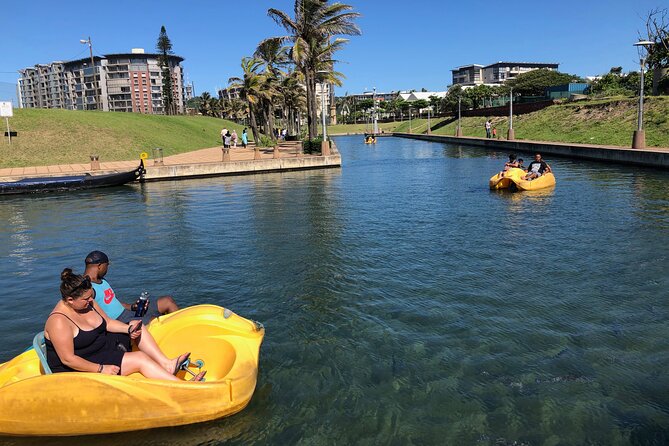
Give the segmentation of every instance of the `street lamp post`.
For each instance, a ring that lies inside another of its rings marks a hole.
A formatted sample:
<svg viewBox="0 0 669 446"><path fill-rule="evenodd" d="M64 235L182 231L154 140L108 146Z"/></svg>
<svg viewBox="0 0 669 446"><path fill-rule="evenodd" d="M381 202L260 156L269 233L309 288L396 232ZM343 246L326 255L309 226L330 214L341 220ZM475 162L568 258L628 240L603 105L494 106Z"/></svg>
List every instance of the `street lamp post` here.
<svg viewBox="0 0 669 446"><path fill-rule="evenodd" d="M640 87L639 92L638 115L637 129L633 135L632 148L637 149L643 149L646 147L645 136L645 132L643 128L643 114L644 92L644 71L648 49L655 43L647 40L636 42L633 46L642 47L646 49L646 51L640 59Z"/></svg>
<svg viewBox="0 0 669 446"><path fill-rule="evenodd" d="M510 103L509 101L510 108L509 123L509 127L507 135L507 140L514 140L515 138L515 132L513 128L513 88L510 88Z"/></svg>
<svg viewBox="0 0 669 446"><path fill-rule="evenodd" d="M322 125L323 131L322 133L323 137L321 145L321 153L324 157L330 155L330 145L327 139L326 119L325 114L325 84L322 78L321 80L321 103ZM318 74L326 74L330 72L324 70L319 70L315 72Z"/></svg>
<svg viewBox="0 0 669 446"><path fill-rule="evenodd" d="M456 129L456 137L460 137L462 136L461 123L461 98L459 95L458 100L458 123Z"/></svg>
<svg viewBox="0 0 669 446"><path fill-rule="evenodd" d="M411 107L409 107L409 133L412 133L412 124L411 126L412 112Z"/></svg>
<svg viewBox="0 0 669 446"><path fill-rule="evenodd" d="M95 69L96 71L95 64L92 49L92 41L89 35L88 40L80 39L80 43L84 44L88 44L90 53L91 63L92 68L93 72L93 83L95 90L96 105L96 109L100 110L100 99L98 91L99 85L96 74Z"/></svg>

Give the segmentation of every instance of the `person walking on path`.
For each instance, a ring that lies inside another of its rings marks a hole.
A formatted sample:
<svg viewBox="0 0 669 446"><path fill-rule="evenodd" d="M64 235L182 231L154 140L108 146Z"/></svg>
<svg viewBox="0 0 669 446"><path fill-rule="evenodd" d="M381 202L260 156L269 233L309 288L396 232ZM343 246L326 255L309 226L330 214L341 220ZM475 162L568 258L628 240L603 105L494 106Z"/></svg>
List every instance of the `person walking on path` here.
<svg viewBox="0 0 669 446"><path fill-rule="evenodd" d="M229 131L225 134L224 139L224 148L230 149L229 148L231 147L231 143L232 137L231 133Z"/></svg>
<svg viewBox="0 0 669 446"><path fill-rule="evenodd" d="M247 128L244 128L241 136L242 144L243 148L246 148L248 143L248 139Z"/></svg>
<svg viewBox="0 0 669 446"><path fill-rule="evenodd" d="M226 128L223 128L221 131L221 139L224 146L225 143L225 136L228 131Z"/></svg>
<svg viewBox="0 0 669 446"><path fill-rule="evenodd" d="M496 127L493 127L492 131L492 135L493 139L496 139L497 137L497 132Z"/></svg>
<svg viewBox="0 0 669 446"><path fill-rule="evenodd" d="M233 129L231 137L232 137L232 144L235 149L237 147L238 135L237 136L236 130Z"/></svg>
<svg viewBox="0 0 669 446"><path fill-rule="evenodd" d="M487 119L485 123L486 137L487 139L491 138L491 123L489 119Z"/></svg>

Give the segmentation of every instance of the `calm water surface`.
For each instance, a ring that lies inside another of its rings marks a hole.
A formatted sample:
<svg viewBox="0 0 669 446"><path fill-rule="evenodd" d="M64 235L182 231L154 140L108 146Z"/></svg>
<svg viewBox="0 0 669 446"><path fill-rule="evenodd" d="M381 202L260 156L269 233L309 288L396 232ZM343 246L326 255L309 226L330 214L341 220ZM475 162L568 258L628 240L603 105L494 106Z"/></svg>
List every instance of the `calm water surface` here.
<svg viewBox="0 0 669 446"><path fill-rule="evenodd" d="M550 160L559 182L554 190L531 193L490 193L487 179L502 166L506 154L434 143L388 138L366 147L359 136L336 138L345 163L342 169L148 184L105 191L0 200L0 301L2 305L0 357L4 361L26 349L58 298L59 272L68 265L82 271L84 255L95 248L107 252L113 261L108 277L119 295L130 302L146 287L154 295L173 293L179 304L216 303L265 324L267 331L261 354L258 388L249 406L239 415L205 424L109 436L40 440L0 439L8 445L43 444L245 444L478 445L669 444L669 274L669 174L658 171L560 159Z"/></svg>

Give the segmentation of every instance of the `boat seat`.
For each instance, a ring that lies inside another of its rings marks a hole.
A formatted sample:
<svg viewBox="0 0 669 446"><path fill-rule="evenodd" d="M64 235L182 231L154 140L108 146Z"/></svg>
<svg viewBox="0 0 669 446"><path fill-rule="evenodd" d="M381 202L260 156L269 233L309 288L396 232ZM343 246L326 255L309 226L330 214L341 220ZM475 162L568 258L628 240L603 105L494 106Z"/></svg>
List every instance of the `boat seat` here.
<svg viewBox="0 0 669 446"><path fill-rule="evenodd" d="M44 330L35 335L33 342L33 347L39 359L45 374L53 374L47 362L46 353L46 347L45 343Z"/></svg>

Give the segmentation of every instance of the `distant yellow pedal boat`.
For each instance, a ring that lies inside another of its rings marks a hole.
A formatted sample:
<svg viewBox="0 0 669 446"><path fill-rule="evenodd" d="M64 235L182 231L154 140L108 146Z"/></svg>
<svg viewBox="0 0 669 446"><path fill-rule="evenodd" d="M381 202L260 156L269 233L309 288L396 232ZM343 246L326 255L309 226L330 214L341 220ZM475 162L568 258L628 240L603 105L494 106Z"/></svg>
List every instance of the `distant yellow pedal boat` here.
<svg viewBox="0 0 669 446"><path fill-rule="evenodd" d="M554 175L550 172L544 173L541 177L531 180L524 180L526 172L518 168L512 168L505 172L503 178L499 173L491 177L489 181L490 189L494 190L505 189L514 187L522 191L537 190L555 186L556 182Z"/></svg>
<svg viewBox="0 0 669 446"><path fill-rule="evenodd" d="M110 433L189 424L211 420L237 413L249 403L256 386L260 348L265 331L261 324L245 319L222 307L211 305L197 305L154 319L148 328L167 357L175 357L185 351L190 351L192 360L189 369L180 371L178 376L187 379L201 368L207 371L206 382L200 383L185 381L181 382L147 379L137 373L126 377L79 372L47 374L41 364L37 349L31 349L0 365L0 435L35 436L68 436Z"/></svg>

